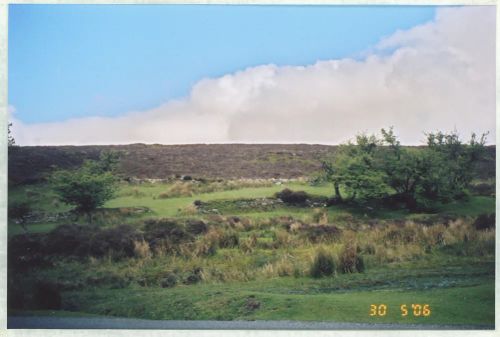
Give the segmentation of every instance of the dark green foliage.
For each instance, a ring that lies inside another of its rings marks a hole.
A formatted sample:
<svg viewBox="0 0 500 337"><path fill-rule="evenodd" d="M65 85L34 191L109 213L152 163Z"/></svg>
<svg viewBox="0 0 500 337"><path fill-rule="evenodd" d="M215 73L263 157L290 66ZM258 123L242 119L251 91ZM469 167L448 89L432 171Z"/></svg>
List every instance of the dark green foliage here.
<svg viewBox="0 0 500 337"><path fill-rule="evenodd" d="M285 204L296 205L304 205L309 198L309 196L306 192L302 191L293 191L287 188L276 194L276 197L282 200Z"/></svg>
<svg viewBox="0 0 500 337"><path fill-rule="evenodd" d="M109 153L102 153L100 161L87 160L78 170L59 170L54 172L49 179L55 192L61 201L71 205L76 205L76 212L90 214L90 212L101 206L115 194L117 179L112 172L116 164L116 155Z"/></svg>
<svg viewBox="0 0 500 337"><path fill-rule="evenodd" d="M336 269L335 262L332 255L321 249L316 255L311 268L310 273L312 277L317 278L326 276L330 276L334 274Z"/></svg>
<svg viewBox="0 0 500 337"><path fill-rule="evenodd" d="M440 132L427 134L427 146L422 148L410 148L402 147L391 127L388 131L381 129L382 138L378 138L374 135L368 136L364 134L358 135L355 143L350 143L340 146L338 153L333 161L323 163L326 178L334 183L335 194L334 201L338 202L347 199L358 203L382 199L396 207L401 201L409 209L432 209L439 202L443 203L467 197L475 166L482 159L485 153L486 133L479 140L474 133L468 143L463 143L456 132L447 134ZM346 196L341 195L341 188Z"/></svg>
<svg viewBox="0 0 500 337"><path fill-rule="evenodd" d="M369 136L361 134L356 137L356 144L348 143L340 146L334 162L323 162L323 166L327 180L332 181L334 185L335 194L334 201L341 201L347 198L351 201L365 202L367 200L380 198L388 194L389 190L384 181L386 177L385 172L378 169L379 161L377 157L379 145L381 145L381 141L374 136ZM340 187L344 190L346 195L342 196L340 192Z"/></svg>
<svg viewBox="0 0 500 337"><path fill-rule="evenodd" d="M492 214L482 214L477 217L473 224L474 227L479 230L483 230L493 228L495 228L495 213L490 213Z"/></svg>
<svg viewBox="0 0 500 337"><path fill-rule="evenodd" d="M59 289L57 285L53 283L41 281L36 283L33 291L34 303L37 309L44 309L57 310L61 309L61 297Z"/></svg>

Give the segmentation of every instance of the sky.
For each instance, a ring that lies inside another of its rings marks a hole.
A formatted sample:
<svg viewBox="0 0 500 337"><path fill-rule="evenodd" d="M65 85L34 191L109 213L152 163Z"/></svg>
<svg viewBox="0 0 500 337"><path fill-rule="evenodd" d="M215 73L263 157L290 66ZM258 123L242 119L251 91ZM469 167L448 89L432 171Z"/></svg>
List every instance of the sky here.
<svg viewBox="0 0 500 337"><path fill-rule="evenodd" d="M62 145L152 143L172 144L191 143L306 143L339 144L361 132L377 132L380 128L393 126L404 144L420 144L424 138L424 132L455 129L466 138L473 132L490 132L490 142L495 140L495 7L363 6L314 6L90 5L9 5L9 108L14 137L19 145Z"/></svg>

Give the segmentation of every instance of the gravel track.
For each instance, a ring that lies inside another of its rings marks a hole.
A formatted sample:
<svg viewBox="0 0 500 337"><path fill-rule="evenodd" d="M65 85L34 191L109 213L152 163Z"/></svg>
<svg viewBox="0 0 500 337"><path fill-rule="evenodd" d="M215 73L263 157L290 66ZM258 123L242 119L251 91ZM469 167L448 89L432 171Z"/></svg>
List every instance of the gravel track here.
<svg viewBox="0 0 500 337"><path fill-rule="evenodd" d="M151 329L196 330L200 329L209 330L224 330L228 329L241 330L494 330L494 325L467 325L407 324L384 324L362 323L318 322L288 321L215 321L209 320L205 321L171 320L151 320L120 318L111 318L99 317L95 318L83 317L60 317L38 316L8 316L8 329Z"/></svg>

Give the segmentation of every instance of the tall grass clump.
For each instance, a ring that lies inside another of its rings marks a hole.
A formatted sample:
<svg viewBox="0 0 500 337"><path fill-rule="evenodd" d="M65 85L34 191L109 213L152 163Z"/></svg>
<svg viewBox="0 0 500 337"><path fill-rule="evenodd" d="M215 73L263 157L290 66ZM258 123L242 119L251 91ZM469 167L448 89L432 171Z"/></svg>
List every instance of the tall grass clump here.
<svg viewBox="0 0 500 337"><path fill-rule="evenodd" d="M336 266L335 261L332 255L322 248L317 251L312 264L310 271L310 275L315 278L318 278L326 276L331 276L335 274Z"/></svg>
<svg viewBox="0 0 500 337"><path fill-rule="evenodd" d="M339 270L343 273L349 273L362 272L365 270L365 266L364 261L361 255L358 255L357 248L355 244L349 241L344 247L340 254L339 259Z"/></svg>

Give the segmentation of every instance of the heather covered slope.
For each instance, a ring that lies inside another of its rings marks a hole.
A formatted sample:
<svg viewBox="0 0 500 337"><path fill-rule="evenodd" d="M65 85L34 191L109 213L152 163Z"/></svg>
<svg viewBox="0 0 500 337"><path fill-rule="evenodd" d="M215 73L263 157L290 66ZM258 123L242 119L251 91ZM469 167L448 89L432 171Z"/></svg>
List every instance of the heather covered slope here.
<svg viewBox="0 0 500 337"><path fill-rule="evenodd" d="M335 146L295 144L291 145L269 144L238 144L154 145L135 144L131 145L105 146L53 146L17 147L9 149L9 182L14 183L34 182L39 179L54 166L62 168L78 167L84 159L97 159L101 150L110 150L119 151L123 154L120 164L119 171L128 177L147 178L168 178L174 175L191 175L196 177L233 179L240 178L293 178L309 175L314 172L320 170L320 159L335 151Z"/></svg>
<svg viewBox="0 0 500 337"><path fill-rule="evenodd" d="M163 145L131 144L133 145L101 146L53 146L15 147L9 148L8 166L9 172L9 183L14 184L36 182L54 167L65 168L77 168L86 159L97 159L101 150L113 150L122 152L119 171L126 177L166 179L175 175L189 175L201 178L221 178L226 179L249 178L294 178L311 175L321 170L321 159L327 157L335 152L335 146L298 144L225 144ZM487 159L477 164L476 175L482 179L495 178L495 147L491 145L488 149Z"/></svg>

